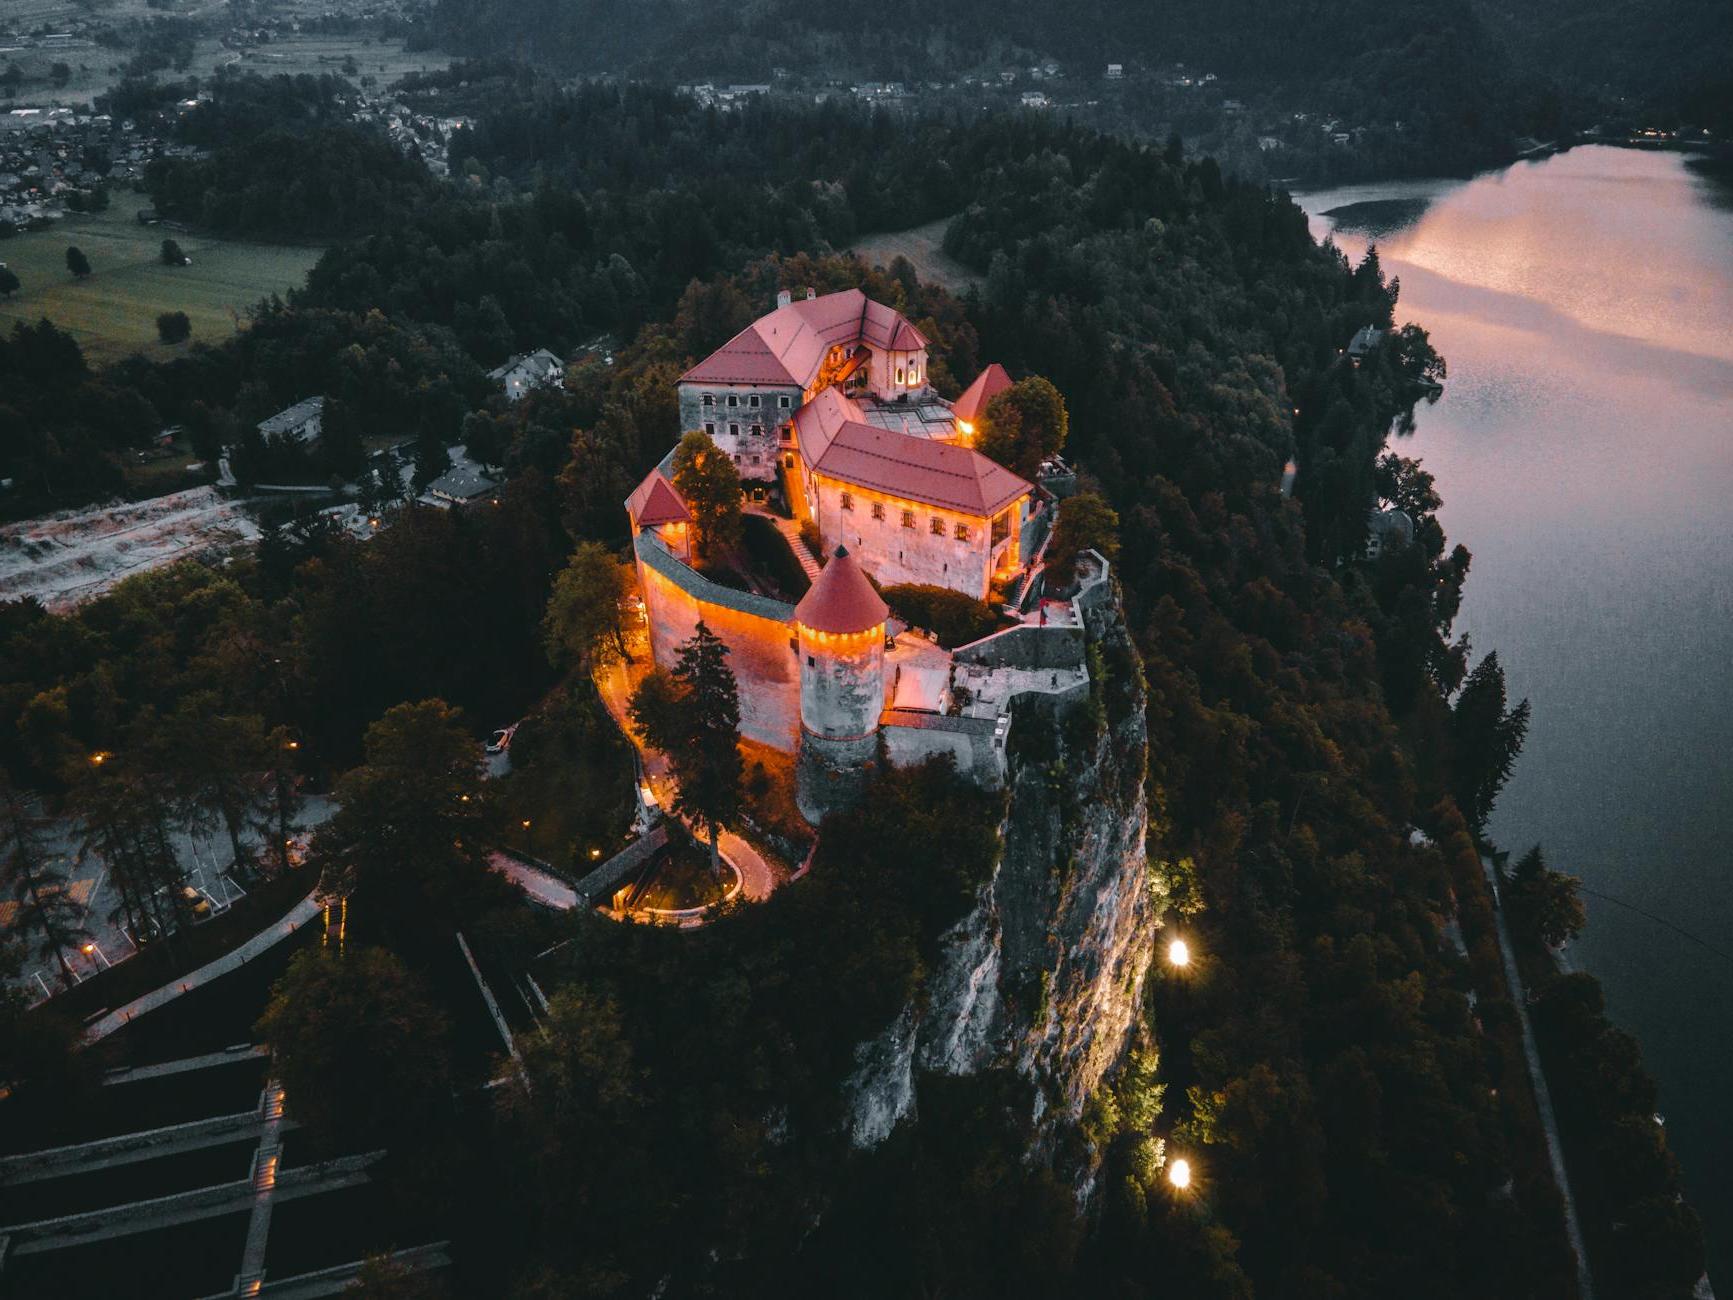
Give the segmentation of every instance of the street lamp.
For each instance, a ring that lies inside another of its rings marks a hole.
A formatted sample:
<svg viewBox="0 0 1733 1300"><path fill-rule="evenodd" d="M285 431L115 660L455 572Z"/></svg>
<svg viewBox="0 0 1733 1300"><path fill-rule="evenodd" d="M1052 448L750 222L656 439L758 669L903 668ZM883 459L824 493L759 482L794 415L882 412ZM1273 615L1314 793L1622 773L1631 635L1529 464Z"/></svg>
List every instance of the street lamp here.
<svg viewBox="0 0 1733 1300"><path fill-rule="evenodd" d="M1192 1173L1189 1161L1183 1158L1177 1158L1170 1161L1168 1165L1168 1178L1170 1183L1174 1188L1183 1191L1189 1188L1192 1180Z"/></svg>
<svg viewBox="0 0 1733 1300"><path fill-rule="evenodd" d="M1175 938L1169 945L1167 952L1167 958L1170 964L1177 968L1183 968L1189 965L1191 956L1187 942L1181 938Z"/></svg>

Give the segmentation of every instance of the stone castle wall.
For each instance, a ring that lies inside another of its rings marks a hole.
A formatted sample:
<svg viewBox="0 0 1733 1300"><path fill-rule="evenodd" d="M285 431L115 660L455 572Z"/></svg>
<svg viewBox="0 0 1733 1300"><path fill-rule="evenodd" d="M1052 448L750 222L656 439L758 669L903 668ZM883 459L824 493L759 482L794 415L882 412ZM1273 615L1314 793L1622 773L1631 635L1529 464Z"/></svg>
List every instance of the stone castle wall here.
<svg viewBox="0 0 1733 1300"><path fill-rule="evenodd" d="M742 735L786 752L795 752L799 728L799 673L793 644L792 605L715 584L671 555L660 542L647 533L639 535L635 546L654 659L659 666L673 667L680 645L691 638L700 619L729 647L728 663L738 682Z"/></svg>

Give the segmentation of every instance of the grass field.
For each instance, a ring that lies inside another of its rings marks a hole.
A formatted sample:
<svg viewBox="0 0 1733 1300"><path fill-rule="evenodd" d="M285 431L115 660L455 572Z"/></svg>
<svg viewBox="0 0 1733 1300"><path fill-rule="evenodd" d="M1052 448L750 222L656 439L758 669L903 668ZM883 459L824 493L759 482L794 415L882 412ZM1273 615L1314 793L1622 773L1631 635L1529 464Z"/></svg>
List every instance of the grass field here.
<svg viewBox="0 0 1733 1300"><path fill-rule="evenodd" d="M886 267L900 254L913 265L921 281L935 283L960 294L979 281L979 276L943 251L942 242L950 217L899 232L880 233L861 237L848 251L856 253L871 265Z"/></svg>
<svg viewBox="0 0 1733 1300"><path fill-rule="evenodd" d="M157 74L160 80L173 80L192 75L206 82L224 68L266 76L327 73L341 76L345 61L353 57L357 70L349 79L371 93L379 93L409 72L444 69L453 57L440 51L406 51L401 40L378 38L368 34L326 35L309 33L289 35L241 53L223 45L212 34L195 38L192 62L185 70L168 69ZM0 55L0 64L16 61L26 79L15 99L18 106L38 106L87 104L116 84L136 50L133 46L66 50L20 49ZM72 71L66 85L54 86L47 78L54 62L65 62ZM7 16L7 0L0 0L0 18ZM47 19L30 27L55 25Z"/></svg>
<svg viewBox="0 0 1733 1300"><path fill-rule="evenodd" d="M316 248L232 242L136 224L136 211L149 203L143 195L118 192L108 212L70 216L50 228L0 241L0 259L16 272L23 286L10 300L0 301L0 329L9 332L14 322L47 318L77 338L93 366L106 364L138 351L154 359L167 359L188 345L167 346L157 340L155 320L162 311L184 310L192 321L192 340L216 343L233 335L247 308L268 295L300 285L321 252ZM65 251L70 244L83 249L95 272L80 283L65 268ZM175 269L160 264L160 243L165 237L174 237L193 264Z"/></svg>

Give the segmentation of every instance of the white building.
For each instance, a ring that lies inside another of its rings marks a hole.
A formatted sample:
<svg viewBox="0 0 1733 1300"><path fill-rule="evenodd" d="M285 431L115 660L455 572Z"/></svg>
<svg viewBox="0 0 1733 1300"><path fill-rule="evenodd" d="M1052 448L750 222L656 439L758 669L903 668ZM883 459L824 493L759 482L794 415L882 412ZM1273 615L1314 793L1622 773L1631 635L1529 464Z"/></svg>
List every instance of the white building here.
<svg viewBox="0 0 1733 1300"><path fill-rule="evenodd" d="M508 399L514 402L520 400L534 388L559 386L563 383L565 374L564 362L554 353L545 348L529 353L511 357L507 362L489 373L489 378L501 385Z"/></svg>

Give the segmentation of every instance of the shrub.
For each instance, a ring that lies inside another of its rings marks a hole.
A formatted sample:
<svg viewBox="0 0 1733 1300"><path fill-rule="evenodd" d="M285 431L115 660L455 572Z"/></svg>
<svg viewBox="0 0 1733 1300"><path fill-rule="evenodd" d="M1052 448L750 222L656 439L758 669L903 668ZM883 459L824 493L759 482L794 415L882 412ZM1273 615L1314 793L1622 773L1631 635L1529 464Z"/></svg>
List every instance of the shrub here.
<svg viewBox="0 0 1733 1300"><path fill-rule="evenodd" d="M995 630L1000 622L998 615L987 603L951 589L926 584L900 584L884 588L881 594L895 616L912 627L930 630L938 637L940 645L948 649L974 641Z"/></svg>
<svg viewBox="0 0 1733 1300"><path fill-rule="evenodd" d="M822 565L826 559L821 535L817 526L813 520L809 519L802 522L799 529L801 539L811 553Z"/></svg>
<svg viewBox="0 0 1733 1300"><path fill-rule="evenodd" d="M156 320L158 335L165 344L177 344L187 340L191 333L191 323L186 313L181 311L161 313Z"/></svg>

